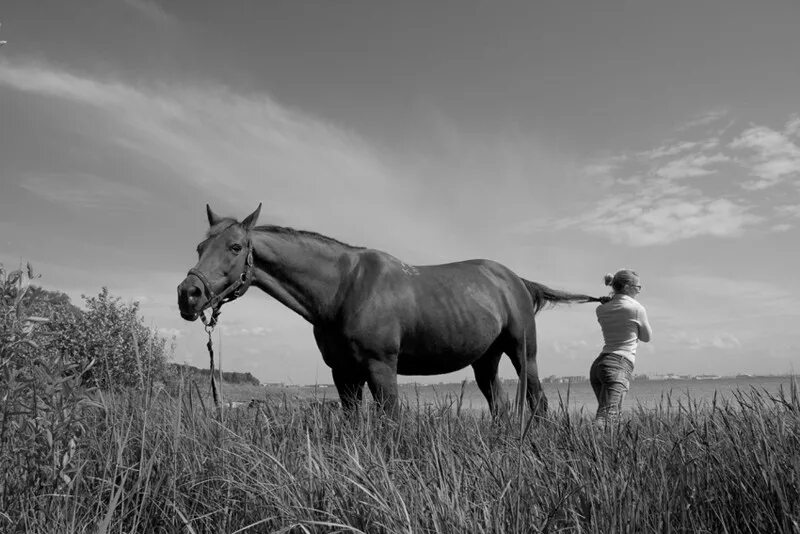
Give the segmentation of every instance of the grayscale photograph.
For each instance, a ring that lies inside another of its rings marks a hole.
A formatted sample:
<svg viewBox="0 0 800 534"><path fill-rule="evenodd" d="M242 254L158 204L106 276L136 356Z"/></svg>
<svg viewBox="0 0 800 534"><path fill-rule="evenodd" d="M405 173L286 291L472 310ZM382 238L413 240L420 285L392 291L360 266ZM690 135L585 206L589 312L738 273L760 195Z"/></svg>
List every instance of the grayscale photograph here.
<svg viewBox="0 0 800 534"><path fill-rule="evenodd" d="M433 533L800 532L800 276L800 2L584 0L540 1L192 0L5 0L0 6L0 533Z"/></svg>

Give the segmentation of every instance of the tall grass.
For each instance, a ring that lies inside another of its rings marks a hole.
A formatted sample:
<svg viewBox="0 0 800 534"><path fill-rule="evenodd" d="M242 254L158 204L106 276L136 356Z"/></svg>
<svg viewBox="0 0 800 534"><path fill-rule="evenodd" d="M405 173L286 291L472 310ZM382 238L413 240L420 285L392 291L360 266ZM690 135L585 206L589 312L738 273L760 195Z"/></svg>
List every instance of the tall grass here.
<svg viewBox="0 0 800 534"><path fill-rule="evenodd" d="M0 532L116 533L129 532L366 532L370 533L469 532L800 532L800 396L795 382L775 395L763 390L740 391L731 399L702 404L689 398L675 402L667 395L655 409L640 409L612 429L597 430L587 418L560 405L544 420L495 419L463 409L463 396L430 405L411 402L391 420L368 408L350 417L325 402L280 398L249 408L215 411L195 383L180 377L175 388L159 388L148 366L142 365L154 355L135 352L138 388L109 393L80 386L87 369L40 350L33 334L40 319L26 314L22 301L32 276L31 269L7 273L0 268Z"/></svg>
<svg viewBox="0 0 800 534"><path fill-rule="evenodd" d="M43 532L556 532L633 532L656 531L727 532L797 532L800 513L800 402L795 385L774 395L756 390L740 392L734 401L704 406L691 402L672 403L667 398L657 410L639 411L613 429L596 430L588 420L560 408L546 421L521 428L515 422L454 410L447 402L420 410L406 407L395 421L367 409L353 418L323 404L267 402L255 408L227 410L222 421L193 387L183 384L175 395L155 390L150 393L94 394L94 406L82 422L86 431L76 445L71 461L77 466L69 486L28 496L12 515L0 516L0 526Z"/></svg>

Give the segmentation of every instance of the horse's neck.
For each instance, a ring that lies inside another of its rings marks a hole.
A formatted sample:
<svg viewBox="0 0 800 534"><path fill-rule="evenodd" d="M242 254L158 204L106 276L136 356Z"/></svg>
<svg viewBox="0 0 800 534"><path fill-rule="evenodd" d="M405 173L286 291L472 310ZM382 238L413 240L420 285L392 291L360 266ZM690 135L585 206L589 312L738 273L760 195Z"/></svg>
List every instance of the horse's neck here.
<svg viewBox="0 0 800 534"><path fill-rule="evenodd" d="M318 241L312 237L295 235L291 236L270 233L266 231L255 233L251 236L254 251L255 269L254 284L313 324L324 321L336 311L332 309L344 275L342 266L350 263L341 259L349 253L345 248Z"/></svg>

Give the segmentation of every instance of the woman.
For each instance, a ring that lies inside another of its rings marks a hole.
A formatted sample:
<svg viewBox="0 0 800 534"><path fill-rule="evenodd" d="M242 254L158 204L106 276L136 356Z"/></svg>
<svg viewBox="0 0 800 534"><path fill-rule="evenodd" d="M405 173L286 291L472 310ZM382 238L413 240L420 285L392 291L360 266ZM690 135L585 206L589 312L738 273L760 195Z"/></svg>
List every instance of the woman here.
<svg viewBox="0 0 800 534"><path fill-rule="evenodd" d="M612 275L608 273L605 277L605 284L613 289L610 299L597 307L596 312L598 320L601 326L605 344L600 354L591 366L590 381L598 402L596 422L600 425L617 418L620 412L622 403L629 388L634 366L636 350L639 341L650 342L652 332L645 309L636 299L642 288L638 274L631 270L623 269Z"/></svg>

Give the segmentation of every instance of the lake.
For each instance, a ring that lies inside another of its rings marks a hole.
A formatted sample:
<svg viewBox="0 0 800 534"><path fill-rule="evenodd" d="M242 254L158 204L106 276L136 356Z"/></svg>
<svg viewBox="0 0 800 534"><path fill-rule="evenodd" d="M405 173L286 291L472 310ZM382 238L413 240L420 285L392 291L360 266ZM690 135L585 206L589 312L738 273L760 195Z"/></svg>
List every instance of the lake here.
<svg viewBox="0 0 800 534"><path fill-rule="evenodd" d="M623 406L623 411L629 411L639 406L646 408L654 408L669 401L675 406L679 402L685 405L688 399L701 404L711 404L716 392L718 403L725 399L733 400L735 391L748 392L753 388L776 396L782 387L788 397L793 378L789 376L774 377L723 378L710 380L687 379L665 380L635 380L632 384ZM554 383L542 384L551 408L556 408L562 403L569 406L570 410L593 414L598 406L589 381L568 384L564 383ZM419 385L405 384L400 386L400 392L411 406L422 406L454 401L461 395L462 384ZM481 411L487 409L486 401L474 382L468 382L464 388L462 408ZM510 398L514 398L517 382L508 380L503 384Z"/></svg>

